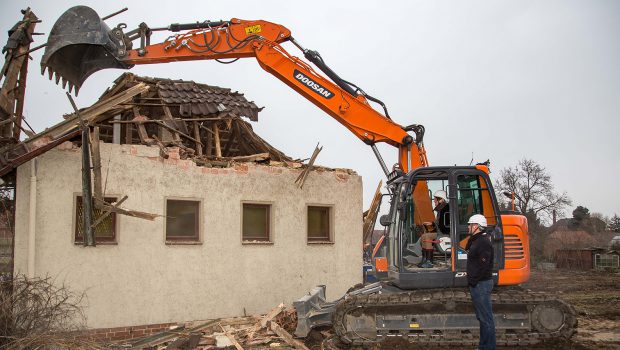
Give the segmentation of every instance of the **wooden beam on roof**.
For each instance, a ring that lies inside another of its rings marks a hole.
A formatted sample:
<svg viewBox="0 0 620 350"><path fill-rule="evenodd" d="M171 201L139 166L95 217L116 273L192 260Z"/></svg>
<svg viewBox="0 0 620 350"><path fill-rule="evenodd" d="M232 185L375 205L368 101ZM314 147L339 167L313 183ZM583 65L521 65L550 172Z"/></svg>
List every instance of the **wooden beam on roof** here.
<svg viewBox="0 0 620 350"><path fill-rule="evenodd" d="M261 161L268 159L271 155L268 153L258 153L260 154L256 154L244 156L224 157L221 158L224 159L228 159L236 161L244 162L248 162Z"/></svg>
<svg viewBox="0 0 620 350"><path fill-rule="evenodd" d="M222 157L222 154L220 142L219 127L217 123L214 123L214 137L216 157Z"/></svg>
<svg viewBox="0 0 620 350"><path fill-rule="evenodd" d="M91 124L98 122L101 115L116 107L121 103L128 101L135 96L148 90L149 88L146 84L140 83L118 94L103 100L99 101L93 105L81 111L80 114L84 120ZM74 113L71 115L64 121L54 126L43 132L38 134L27 140L24 142L31 143L44 136L50 136L55 139L79 127L79 121Z"/></svg>
<svg viewBox="0 0 620 350"><path fill-rule="evenodd" d="M213 132L209 129L206 127L202 126L200 127L208 131L206 134L206 156L209 157L213 155Z"/></svg>
<svg viewBox="0 0 620 350"><path fill-rule="evenodd" d="M246 138L244 136L240 127L239 128L239 123L241 123L241 121L236 121L233 126L233 130L235 130L235 134L237 135L237 142L241 151L243 151L246 155L256 153L249 149L245 141Z"/></svg>
<svg viewBox="0 0 620 350"><path fill-rule="evenodd" d="M155 141L151 138L149 137L143 122L144 121L149 119L146 116L140 115L139 108L137 107L133 107L132 109L134 117L132 121L137 123L137 127L138 135L140 139L141 143L149 145L153 144Z"/></svg>
<svg viewBox="0 0 620 350"><path fill-rule="evenodd" d="M95 126L93 129L90 140L91 144L91 149L92 167L94 178L94 182L93 193L95 200L103 200L102 180L101 169L100 142L99 131L99 127Z"/></svg>
<svg viewBox="0 0 620 350"><path fill-rule="evenodd" d="M168 127L164 129L162 129L161 138L161 139L164 143L169 141L180 142L180 138L178 132L174 128ZM162 106L164 113L163 121L167 121L168 120L173 121L174 119L168 106L167 105ZM163 123L159 125L164 125Z"/></svg>
<svg viewBox="0 0 620 350"><path fill-rule="evenodd" d="M198 121L193 121L192 123L193 125L194 137L196 140L200 140L200 127ZM195 142L196 149L196 153L198 156L202 156L203 155L203 151L202 147L203 145L198 142Z"/></svg>

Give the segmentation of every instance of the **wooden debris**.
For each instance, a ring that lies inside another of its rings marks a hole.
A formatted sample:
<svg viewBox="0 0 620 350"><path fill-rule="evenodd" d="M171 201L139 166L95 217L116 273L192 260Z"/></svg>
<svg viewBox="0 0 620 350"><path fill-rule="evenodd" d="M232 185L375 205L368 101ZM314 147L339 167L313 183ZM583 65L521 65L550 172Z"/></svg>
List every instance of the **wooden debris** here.
<svg viewBox="0 0 620 350"><path fill-rule="evenodd" d="M252 162L263 161L269 158L269 153L258 153L260 154L256 154L245 156L238 156L227 158L221 158L224 159L229 159L234 161L245 162Z"/></svg>
<svg viewBox="0 0 620 350"><path fill-rule="evenodd" d="M225 334L235 347L238 350L244 350L243 348L238 342L233 334L221 325L220 324L220 328L223 330Z"/></svg>
<svg viewBox="0 0 620 350"><path fill-rule="evenodd" d="M216 124L214 126L214 132L215 152L215 156L219 158L223 157L222 156L222 154L220 142L220 138L219 127L216 122Z"/></svg>
<svg viewBox="0 0 620 350"><path fill-rule="evenodd" d="M322 149L323 148L319 146L318 142L317 145L307 165L307 166L298 177L295 182L298 186L301 189L305 183L307 177L309 173L312 169L315 161L319 153Z"/></svg>
<svg viewBox="0 0 620 350"><path fill-rule="evenodd" d="M98 209L102 209L103 211L102 215L90 226L94 228L102 222L103 222L108 215L111 214L112 210L111 208L117 208L129 197L125 195L125 196L115 203L110 206L105 206L101 203L105 203L107 204L109 203L105 202L103 198L99 198L95 197L95 207Z"/></svg>
<svg viewBox="0 0 620 350"><path fill-rule="evenodd" d="M199 121L193 121L192 124L193 124L194 138L197 140L201 139L200 138L200 128L198 122ZM198 156L202 156L203 154L203 152L202 147L203 147L202 143L200 143L196 142L196 153Z"/></svg>
<svg viewBox="0 0 620 350"><path fill-rule="evenodd" d="M94 175L93 184L93 194L95 199L103 201L102 177L101 172L101 163L100 148L99 127L95 126L91 135L90 141L91 145L91 154L93 174ZM97 225L93 225L94 228Z"/></svg>
<svg viewBox="0 0 620 350"><path fill-rule="evenodd" d="M280 302L280 304L269 312L260 322L261 327L263 328L267 326L268 322L272 321L275 317L281 313L285 308L284 304Z"/></svg>
<svg viewBox="0 0 620 350"><path fill-rule="evenodd" d="M135 96L148 90L150 88L146 85L140 83L107 99L99 101L93 105L81 111L80 114L83 119L91 125L103 119L110 118L112 117L109 112L115 107L131 99ZM29 143L44 135L51 136L52 138L56 138L79 127L79 121L76 115L72 114L68 119L54 126L42 133L36 135L27 141Z"/></svg>
<svg viewBox="0 0 620 350"><path fill-rule="evenodd" d="M148 220L152 221L158 217L162 217L162 215L149 213L133 210L128 210L117 207L118 203L112 205L104 201L97 201L103 210L108 210L115 213L134 217Z"/></svg>
<svg viewBox="0 0 620 350"><path fill-rule="evenodd" d="M309 350L301 341L294 339L292 335L285 330L276 323L270 320L269 324L269 328L273 331L288 344L292 346L296 349L305 350Z"/></svg>

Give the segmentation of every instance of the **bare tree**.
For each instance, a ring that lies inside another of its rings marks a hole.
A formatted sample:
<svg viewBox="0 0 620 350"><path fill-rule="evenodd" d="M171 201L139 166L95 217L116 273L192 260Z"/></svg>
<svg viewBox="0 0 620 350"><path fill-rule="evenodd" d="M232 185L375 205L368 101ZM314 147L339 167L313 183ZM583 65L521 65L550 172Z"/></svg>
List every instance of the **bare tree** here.
<svg viewBox="0 0 620 350"><path fill-rule="evenodd" d="M565 207L572 203L566 192L560 194L554 190L554 188L551 177L543 166L532 160L528 159L521 159L516 166L506 168L501 170L499 179L496 182L496 188L500 191L506 191L513 192L515 197L515 205L517 210L524 214L529 213L533 213L544 222L548 222L554 210L561 216Z"/></svg>
<svg viewBox="0 0 620 350"><path fill-rule="evenodd" d="M0 279L0 349L22 349L26 350L35 349L65 350L74 349L103 349L104 346L86 337L80 337L78 332L85 328L85 320L81 306L85 294L74 293L64 286L55 286L51 277L29 279L22 275L18 275L11 279Z"/></svg>

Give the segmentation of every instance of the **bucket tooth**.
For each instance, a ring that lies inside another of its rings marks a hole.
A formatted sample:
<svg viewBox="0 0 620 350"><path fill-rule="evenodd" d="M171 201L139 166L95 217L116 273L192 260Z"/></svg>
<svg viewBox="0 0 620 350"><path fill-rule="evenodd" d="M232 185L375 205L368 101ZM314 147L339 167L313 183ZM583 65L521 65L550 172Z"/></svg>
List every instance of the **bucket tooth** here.
<svg viewBox="0 0 620 350"><path fill-rule="evenodd" d="M61 77L59 73L57 71L55 74L55 82L58 86Z"/></svg>
<svg viewBox="0 0 620 350"><path fill-rule="evenodd" d="M45 65L41 65L41 75L44 75L45 73L46 67Z"/></svg>
<svg viewBox="0 0 620 350"><path fill-rule="evenodd" d="M63 90L65 88L67 84L67 80L63 77L62 78L62 86Z"/></svg>
<svg viewBox="0 0 620 350"><path fill-rule="evenodd" d="M48 67L48 75L50 82L53 78L53 73L54 73L52 69Z"/></svg>
<svg viewBox="0 0 620 350"><path fill-rule="evenodd" d="M74 85L74 83L73 85L70 81L68 85L69 85L68 91L69 91L70 94L72 92ZM63 87L64 89L64 86Z"/></svg>
<svg viewBox="0 0 620 350"><path fill-rule="evenodd" d="M75 96L78 96L80 87L76 85L74 86Z"/></svg>

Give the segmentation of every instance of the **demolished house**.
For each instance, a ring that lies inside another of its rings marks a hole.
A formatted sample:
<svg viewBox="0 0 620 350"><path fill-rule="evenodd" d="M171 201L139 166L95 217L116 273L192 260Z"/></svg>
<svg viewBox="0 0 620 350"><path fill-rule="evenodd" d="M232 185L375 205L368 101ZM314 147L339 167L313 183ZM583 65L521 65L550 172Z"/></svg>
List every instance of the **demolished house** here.
<svg viewBox="0 0 620 350"><path fill-rule="evenodd" d="M86 292L87 302L84 310L89 328L148 326L155 330L176 322L265 313L280 302L291 303L317 284L325 284L330 298L341 295L351 286L361 281L362 186L360 177L350 170L316 167L290 158L254 133L250 121L257 121L260 108L240 94L229 89L186 81L140 77L123 73L93 106L66 116L64 121L14 147L0 162L2 175L15 170L16 199L14 251L14 272L34 276L50 276L74 290ZM91 126L91 149L94 207L91 227L95 238L95 246L86 246L83 221L82 150L80 120Z"/></svg>

